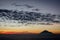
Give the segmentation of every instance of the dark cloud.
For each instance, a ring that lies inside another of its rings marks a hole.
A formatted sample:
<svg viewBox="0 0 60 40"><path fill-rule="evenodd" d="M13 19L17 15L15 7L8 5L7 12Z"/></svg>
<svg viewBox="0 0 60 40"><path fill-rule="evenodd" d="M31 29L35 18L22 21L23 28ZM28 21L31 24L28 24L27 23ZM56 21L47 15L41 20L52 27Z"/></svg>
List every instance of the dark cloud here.
<svg viewBox="0 0 60 40"><path fill-rule="evenodd" d="M35 11L40 11L40 9L36 8L31 10Z"/></svg>

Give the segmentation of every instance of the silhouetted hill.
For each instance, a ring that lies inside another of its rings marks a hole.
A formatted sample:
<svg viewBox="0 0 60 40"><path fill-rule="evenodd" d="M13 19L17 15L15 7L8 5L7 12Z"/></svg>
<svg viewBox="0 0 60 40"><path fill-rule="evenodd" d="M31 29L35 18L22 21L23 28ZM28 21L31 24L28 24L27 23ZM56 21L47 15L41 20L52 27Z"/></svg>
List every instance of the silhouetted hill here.
<svg viewBox="0 0 60 40"><path fill-rule="evenodd" d="M45 38L53 37L55 35L53 33L46 30L45 30L39 34L39 36L44 38L47 37Z"/></svg>

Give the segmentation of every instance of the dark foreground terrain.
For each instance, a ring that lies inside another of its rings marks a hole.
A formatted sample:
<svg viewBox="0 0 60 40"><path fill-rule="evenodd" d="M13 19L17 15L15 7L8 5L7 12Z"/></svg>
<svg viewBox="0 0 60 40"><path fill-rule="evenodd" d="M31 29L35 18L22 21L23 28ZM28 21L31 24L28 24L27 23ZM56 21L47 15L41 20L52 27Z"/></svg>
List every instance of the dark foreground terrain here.
<svg viewBox="0 0 60 40"><path fill-rule="evenodd" d="M46 31L41 32L43 33L37 34L0 34L0 40L60 40L60 34L54 34L50 32Z"/></svg>
<svg viewBox="0 0 60 40"><path fill-rule="evenodd" d="M10 34L12 35L8 34L10 35L0 35L0 40L60 40L60 35L55 35L52 37L50 37L46 36L48 37L43 37L42 35L42 37L38 35L34 35L28 34L30 35L26 34L21 35L17 34Z"/></svg>

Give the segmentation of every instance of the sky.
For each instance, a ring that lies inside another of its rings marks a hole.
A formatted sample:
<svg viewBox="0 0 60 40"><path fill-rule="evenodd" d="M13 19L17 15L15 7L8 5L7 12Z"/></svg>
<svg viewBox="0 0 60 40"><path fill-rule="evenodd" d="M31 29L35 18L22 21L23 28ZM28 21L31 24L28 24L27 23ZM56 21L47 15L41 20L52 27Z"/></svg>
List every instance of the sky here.
<svg viewBox="0 0 60 40"><path fill-rule="evenodd" d="M60 15L60 1L58 0L0 0L0 9L5 9L14 10L18 10L31 11L37 11L35 9L39 9L38 12L45 13L43 14L47 13L56 14ZM27 25L28 26L16 24L12 23L11 24L9 23L5 24L7 23L0 23L0 33L9 32L27 32L25 31L33 33L39 33L44 30L46 30L50 31L54 33L60 33L60 23L53 23L53 25L39 25L33 24L35 25L31 24ZM12 26L12 24L13 24L13 25Z"/></svg>
<svg viewBox="0 0 60 40"><path fill-rule="evenodd" d="M59 14L60 14L60 0L0 0L0 9L7 9L18 10L31 11L35 11L33 10L31 9L39 9L39 12L46 13ZM27 7L29 6L33 6L31 8ZM18 6L17 7L17 5L18 5Z"/></svg>

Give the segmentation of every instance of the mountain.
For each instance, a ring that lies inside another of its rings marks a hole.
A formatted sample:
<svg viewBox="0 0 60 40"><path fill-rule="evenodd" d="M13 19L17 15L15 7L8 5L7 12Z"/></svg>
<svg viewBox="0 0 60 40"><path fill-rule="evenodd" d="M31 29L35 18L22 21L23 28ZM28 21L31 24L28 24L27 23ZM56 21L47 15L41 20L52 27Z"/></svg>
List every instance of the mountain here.
<svg viewBox="0 0 60 40"><path fill-rule="evenodd" d="M54 34L53 33L46 30L45 30L39 34L40 37L45 38L49 38L54 36Z"/></svg>

